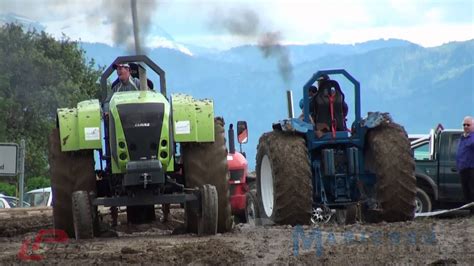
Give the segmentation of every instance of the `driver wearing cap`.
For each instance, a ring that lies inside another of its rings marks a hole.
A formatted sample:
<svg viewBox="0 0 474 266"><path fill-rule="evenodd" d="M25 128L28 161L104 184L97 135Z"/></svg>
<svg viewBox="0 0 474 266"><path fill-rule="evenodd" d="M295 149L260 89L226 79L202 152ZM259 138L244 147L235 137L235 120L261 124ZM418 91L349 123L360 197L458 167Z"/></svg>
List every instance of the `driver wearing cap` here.
<svg viewBox="0 0 474 266"><path fill-rule="evenodd" d="M112 89L113 92L128 91L132 91L141 89L140 88L140 83L138 79L137 78L133 78L130 73L130 65L126 63L124 64L115 64L114 67L117 71L117 76L118 74L119 81Z"/></svg>

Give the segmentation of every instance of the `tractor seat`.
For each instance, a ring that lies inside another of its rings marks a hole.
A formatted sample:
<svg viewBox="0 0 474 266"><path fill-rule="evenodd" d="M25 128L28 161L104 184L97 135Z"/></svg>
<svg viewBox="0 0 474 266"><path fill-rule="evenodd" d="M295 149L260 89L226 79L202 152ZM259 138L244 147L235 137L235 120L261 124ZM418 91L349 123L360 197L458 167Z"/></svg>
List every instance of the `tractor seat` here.
<svg viewBox="0 0 474 266"><path fill-rule="evenodd" d="M312 100L313 106L313 112L312 112L314 123L317 124L319 123L329 125L335 124L336 131L346 131L345 118L346 113L344 112L344 108L348 108L344 100L344 95L337 81L333 80L325 80L320 83L318 91ZM333 97L332 110L331 109L331 96Z"/></svg>
<svg viewBox="0 0 474 266"><path fill-rule="evenodd" d="M154 90L154 86L153 82L149 79L147 79L147 85L150 90ZM115 88L114 87L118 82L119 84L119 79L117 78L112 84L111 88ZM131 75L132 77L135 75Z"/></svg>

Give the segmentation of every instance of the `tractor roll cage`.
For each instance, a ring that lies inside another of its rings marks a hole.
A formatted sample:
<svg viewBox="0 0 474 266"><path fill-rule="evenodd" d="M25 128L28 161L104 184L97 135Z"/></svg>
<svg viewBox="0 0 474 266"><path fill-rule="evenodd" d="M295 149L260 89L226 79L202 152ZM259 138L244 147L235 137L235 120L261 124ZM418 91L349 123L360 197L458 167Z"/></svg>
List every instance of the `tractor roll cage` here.
<svg viewBox="0 0 474 266"><path fill-rule="evenodd" d="M316 148L326 145L327 143L338 144L336 143L345 144L349 142L354 143L354 146L363 147L364 139L360 137L364 135L360 121L362 121L361 114L360 89L360 83L344 69L336 69L332 70L322 70L315 73L303 87L303 105L304 121L309 123L309 107L310 103L308 99L309 93L309 89L318 79L320 77L324 75L342 75L350 81L354 85L355 109L354 107L355 119L352 130L352 134L356 133L357 135L351 137L351 141L347 138L347 132L337 132L335 139L326 137L322 139L317 138L313 132L307 132L306 135L308 140L308 150L311 151Z"/></svg>
<svg viewBox="0 0 474 266"><path fill-rule="evenodd" d="M159 76L160 80L160 91L166 98L166 88L165 71L162 69L150 59L145 55L134 55L132 56L124 56L118 57L114 60L112 64L108 66L101 76L100 82L101 86L102 96L102 100L105 100L107 97L107 81L108 79L114 71L114 64L133 63L143 63L152 69Z"/></svg>
<svg viewBox="0 0 474 266"><path fill-rule="evenodd" d="M307 82L303 87L303 105L304 121L309 123L309 102L308 97L309 93L309 89L318 79L320 77L324 75L333 75L338 74L342 75L350 81L354 85L355 99L355 121L361 121L361 113L360 90L360 83L344 69L335 69L333 70L322 70L315 73L313 75Z"/></svg>

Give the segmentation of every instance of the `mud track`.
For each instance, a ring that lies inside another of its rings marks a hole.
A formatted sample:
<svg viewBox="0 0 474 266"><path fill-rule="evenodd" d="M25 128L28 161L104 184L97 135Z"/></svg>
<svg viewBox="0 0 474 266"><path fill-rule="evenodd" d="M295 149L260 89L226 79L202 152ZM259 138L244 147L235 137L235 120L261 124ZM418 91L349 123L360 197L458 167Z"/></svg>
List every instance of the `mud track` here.
<svg viewBox="0 0 474 266"><path fill-rule="evenodd" d="M119 219L121 223L116 229L116 234L87 241L78 241L71 239L64 243L42 243L35 251L32 244L40 229L47 229L52 227L51 211L37 211L10 213L0 212L0 264L8 264L25 262L29 255L39 255L39 262L47 264L151 264L297 264L313 264L320 263L328 265L355 264L364 264L369 265L391 263L429 264L433 263L462 264L466 265L474 263L474 216L463 215L459 217L443 218L425 218L410 222L386 223L367 225L356 224L351 226L321 225L317 227L305 226L286 226L254 227L244 224L236 225L232 232L209 237L199 237L189 234L177 234L183 223L183 212L179 209L172 209L172 215L167 223L156 222L143 225L127 225L125 216L121 214ZM22 244L25 251L21 259L18 255ZM161 212L157 209L157 217L161 217ZM103 221L108 221L107 215Z"/></svg>

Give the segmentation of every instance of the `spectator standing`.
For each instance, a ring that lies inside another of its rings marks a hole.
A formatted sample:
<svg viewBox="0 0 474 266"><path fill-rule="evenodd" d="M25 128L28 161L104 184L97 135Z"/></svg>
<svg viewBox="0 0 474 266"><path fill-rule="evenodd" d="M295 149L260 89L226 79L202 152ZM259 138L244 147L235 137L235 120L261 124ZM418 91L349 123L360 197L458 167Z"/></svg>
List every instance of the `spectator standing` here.
<svg viewBox="0 0 474 266"><path fill-rule="evenodd" d="M457 168L460 174L462 187L464 196L467 202L474 202L474 118L470 116L466 116L463 120L463 134L461 135L456 158ZM471 208L471 214L474 214L474 208Z"/></svg>

